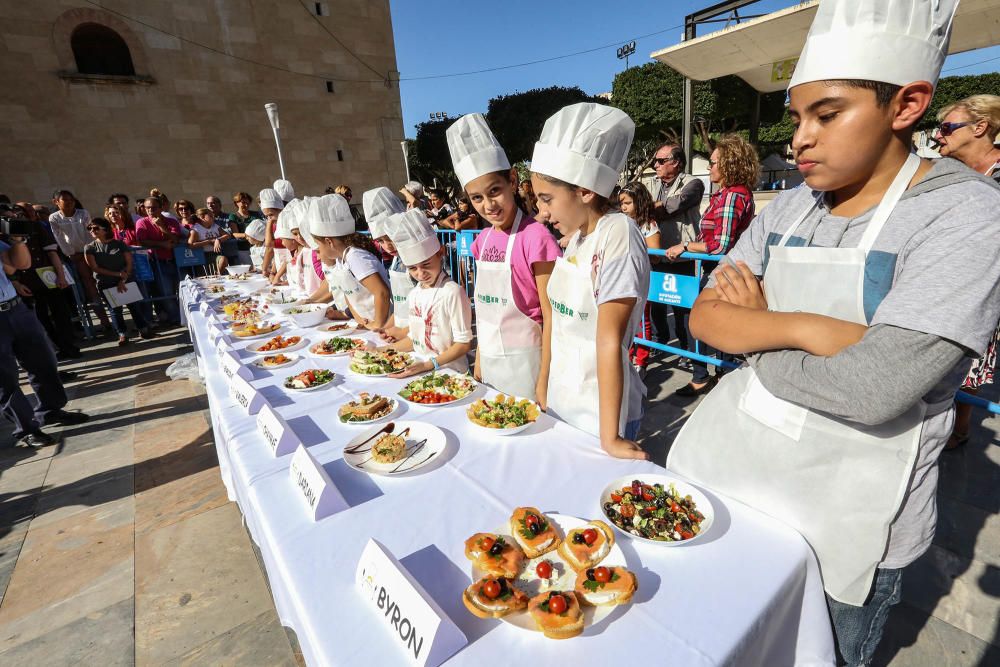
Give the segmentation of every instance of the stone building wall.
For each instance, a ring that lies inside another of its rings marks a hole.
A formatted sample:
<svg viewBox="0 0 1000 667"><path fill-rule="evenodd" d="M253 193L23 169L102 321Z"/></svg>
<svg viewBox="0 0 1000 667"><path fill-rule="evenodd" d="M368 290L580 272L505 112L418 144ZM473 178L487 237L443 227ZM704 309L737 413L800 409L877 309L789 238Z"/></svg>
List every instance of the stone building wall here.
<svg viewBox="0 0 1000 667"><path fill-rule="evenodd" d="M322 3L281 0L0 0L0 193L47 204L54 188L70 188L95 216L110 193L121 191L133 198L156 186L174 200L185 197L202 206L206 194L218 194L231 211L230 195L238 190L256 193L280 175L272 136L263 104L278 103L286 174L300 194L321 194L326 186L348 183L356 193L378 185L400 186L406 178L400 145L403 133L389 0L328 0ZM80 75L71 45L73 31L90 22L113 29L128 45L136 76Z"/></svg>

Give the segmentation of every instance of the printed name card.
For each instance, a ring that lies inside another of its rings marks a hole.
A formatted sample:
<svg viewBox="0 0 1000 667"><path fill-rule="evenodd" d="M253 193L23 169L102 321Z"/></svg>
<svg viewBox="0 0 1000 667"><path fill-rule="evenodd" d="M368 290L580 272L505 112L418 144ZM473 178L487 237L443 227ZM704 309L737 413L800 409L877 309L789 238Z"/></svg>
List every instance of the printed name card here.
<svg viewBox="0 0 1000 667"><path fill-rule="evenodd" d="M325 517L348 508L347 503L326 472L305 446L300 444L295 451L292 457L289 470L292 483L300 491L300 496L304 501L313 520L317 521Z"/></svg>
<svg viewBox="0 0 1000 667"><path fill-rule="evenodd" d="M257 427L275 458L294 452L302 443L293 430L277 412L268 405L264 405L257 415Z"/></svg>
<svg viewBox="0 0 1000 667"><path fill-rule="evenodd" d="M225 354L230 349L227 336L220 336L216 341L216 349L217 353L221 356Z"/></svg>
<svg viewBox="0 0 1000 667"><path fill-rule="evenodd" d="M231 380L235 375L246 380L253 380L253 374L250 368L242 364L235 352L231 351L226 351L222 356L221 367L224 374L227 378L227 380Z"/></svg>
<svg viewBox="0 0 1000 667"><path fill-rule="evenodd" d="M209 305L206 301L202 301L199 306L199 310L202 315L208 316L211 311L211 309Z"/></svg>
<svg viewBox="0 0 1000 667"><path fill-rule="evenodd" d="M225 328L213 325L208 328L208 332L210 340L217 344L220 340L224 340L227 344L231 342L232 338L226 334Z"/></svg>
<svg viewBox="0 0 1000 667"><path fill-rule="evenodd" d="M253 388L248 381L238 375L234 375L229 381L229 388L230 394L237 403L250 415L256 414L267 402L263 395Z"/></svg>
<svg viewBox="0 0 1000 667"><path fill-rule="evenodd" d="M363 596L377 616L377 622L382 625L409 664L430 667L437 667L464 646L469 640L398 560L380 542L370 539L361 556L356 573L356 582Z"/></svg>

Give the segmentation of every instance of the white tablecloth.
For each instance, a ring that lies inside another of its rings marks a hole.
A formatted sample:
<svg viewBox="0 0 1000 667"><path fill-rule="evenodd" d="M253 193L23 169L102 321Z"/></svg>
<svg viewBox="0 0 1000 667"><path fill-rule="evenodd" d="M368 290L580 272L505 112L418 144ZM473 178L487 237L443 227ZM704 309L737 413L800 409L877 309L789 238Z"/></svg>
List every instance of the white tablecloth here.
<svg viewBox="0 0 1000 667"><path fill-rule="evenodd" d="M717 521L703 541L670 548L617 540L640 584L633 602L571 641L556 642L498 621L474 618L462 605L462 591L470 582L469 561L464 557L463 541L475 532L496 530L516 506L533 505L544 511L600 519L599 494L612 478L665 472L652 463L615 460L600 451L598 440L544 414L533 427L515 437L486 436L466 420L463 407L406 407L398 419L423 419L444 429L449 441L447 453L424 474L400 478L371 477L349 468L341 458L342 446L360 429L339 424L335 408L355 392L370 389L393 395L406 381L349 375L346 358L310 361L335 371L341 378L334 387L291 397L279 387L279 380L304 364L271 373L254 368L253 386L264 394L324 467L351 507L314 523L287 475L290 456L273 457L251 418L231 399L203 316L193 309L198 292L187 286L182 291L197 349L202 360L223 479L232 499L237 501L263 557L280 620L295 631L309 665L397 664L401 657L355 587L354 576L360 553L371 536L380 541L406 566L470 640L447 664L482 666L504 655L538 664L615 665L623 660L676 665L828 665L835 660L830 625L816 561L802 538L794 531L741 504L710 493ZM315 339L321 336L316 330L285 330Z"/></svg>

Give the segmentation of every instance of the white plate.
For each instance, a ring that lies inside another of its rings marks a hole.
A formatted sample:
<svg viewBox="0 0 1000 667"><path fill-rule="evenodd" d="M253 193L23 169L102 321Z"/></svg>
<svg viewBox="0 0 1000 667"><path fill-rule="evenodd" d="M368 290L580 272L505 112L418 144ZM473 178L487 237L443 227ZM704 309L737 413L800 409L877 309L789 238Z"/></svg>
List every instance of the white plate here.
<svg viewBox="0 0 1000 667"><path fill-rule="evenodd" d="M259 346L264 344L262 343L252 343L245 348L245 350L254 354L269 355L280 353L285 353L297 350L309 344L309 339L305 338L301 338L299 342L293 345L277 350L271 350L261 351L256 348Z"/></svg>
<svg viewBox="0 0 1000 667"><path fill-rule="evenodd" d="M605 521L621 534L640 542L659 546L670 547L690 544L701 538L710 531L714 520L714 509L711 502L701 490L689 483L667 475L649 474L644 474L618 478L614 480L605 488L600 497L599 506ZM671 542L650 539L645 537L627 532L614 523L604 512L604 502L610 502L610 495L612 491L617 491L626 486L630 486L633 480L638 480L646 485L663 484L664 488L669 488L669 484L673 483L680 497L690 495L695 504L696 509L702 513L705 518L701 525L701 531L691 539Z"/></svg>
<svg viewBox="0 0 1000 667"><path fill-rule="evenodd" d="M230 327L230 333L236 340L252 340L264 337L273 337L280 334L283 328L284 327L279 326L275 329L264 333L260 333L250 336L239 335ZM265 323L269 325L273 323Z"/></svg>
<svg viewBox="0 0 1000 667"><path fill-rule="evenodd" d="M462 398L450 402L433 404L415 402L400 395L401 398L411 405L417 406L434 408L455 406L467 401L475 394L479 387L479 385L471 375L465 376L453 371L438 371L437 375L447 375L459 377L467 377L473 384L472 389L469 394ZM406 378L407 382L400 390L401 391L411 382L419 379L424 376L410 378ZM430 374L428 372L425 376Z"/></svg>
<svg viewBox="0 0 1000 667"><path fill-rule="evenodd" d="M285 382L292 377L294 377L310 370L330 370L328 369L308 368L294 374L283 378L279 386L285 391L297 393L302 393L314 391L328 387L333 384L337 377L336 373L333 373L333 377L328 382L306 388L301 388L289 387L285 385Z"/></svg>
<svg viewBox="0 0 1000 667"><path fill-rule="evenodd" d="M473 421L468 415L468 411L473 406L469 405L466 410L466 417L471 425L482 430L485 433L502 436L510 436L521 432L529 428L536 423L538 418L523 425L517 427L502 429L504 428L492 428L480 425ZM540 415L542 410L534 400L530 401L538 407ZM515 401L518 402L525 399L515 396ZM493 398L488 400L492 401L496 399L495 395Z"/></svg>
<svg viewBox="0 0 1000 667"><path fill-rule="evenodd" d="M328 326L335 326L339 323L334 323L327 326L322 322L319 331L323 333L332 333L336 337L348 337L356 333L362 332L357 327L352 325L345 329L333 331Z"/></svg>
<svg viewBox="0 0 1000 667"><path fill-rule="evenodd" d="M356 371L351 367L351 363L350 362L348 370L353 374L359 377L368 378L378 378L385 377L389 375L389 373L385 373L371 374L363 373ZM411 366L414 361L411 356ZM393 371L393 373L398 372L402 372L400 371Z"/></svg>
<svg viewBox="0 0 1000 667"><path fill-rule="evenodd" d="M339 408L351 401L346 401L337 406L338 408L338 415L337 419L339 423L349 426L367 426L386 422L400 411L400 402L392 398L387 397L391 406L390 412L383 416L376 419L360 422L346 422L341 420L339 414ZM356 397L350 400L357 400Z"/></svg>
<svg viewBox="0 0 1000 667"><path fill-rule="evenodd" d="M345 356L353 354L357 350L353 349L335 353L328 353L330 354L316 352L312 348L323 343L327 340L331 340L337 337L331 337L329 338L325 338L321 340L317 340L314 344L309 347L308 352L309 354L318 358L332 358Z"/></svg>
<svg viewBox="0 0 1000 667"><path fill-rule="evenodd" d="M289 359L289 361L279 365L274 365L268 366L263 364L263 357L250 363L257 367L266 370L273 370L286 367L294 364L300 361L301 357L297 355L286 355ZM284 353L282 350L281 352L275 352L273 356Z"/></svg>
<svg viewBox="0 0 1000 667"><path fill-rule="evenodd" d="M376 432L380 431L383 426L374 426L351 440L345 447L343 457L345 462L351 467L363 472L386 476L400 475L421 469L438 457L446 449L446 435L438 427L424 422L408 421L394 422L392 433L400 433L409 427L409 432L405 439L408 451L425 438L426 442L409 460L388 464L377 463L371 458L371 452L347 453L350 448L366 441ZM374 437L362 447L366 448L378 440ZM396 467L401 467L397 472L392 472Z"/></svg>
<svg viewBox="0 0 1000 667"><path fill-rule="evenodd" d="M514 581L517 587L531 597L548 590L573 591L578 573L565 562L555 549L538 557L528 560L522 572ZM560 514L546 513L547 517L556 525L561 538L565 538L568 531L582 526L590 522L579 518ZM597 606L581 605L584 615L585 628L599 622L614 611L619 605L605 605ZM536 632L540 632L527 609L502 616L500 620L522 629ZM623 551L616 543L599 565L626 568L634 573L636 569L628 566ZM546 588L542 588L543 581L535 573L536 564L544 560L550 561L553 566L553 573ZM508 543L517 544L510 534L509 525L505 525L493 534L502 535ZM470 568L473 582L477 581L488 574L476 568L473 561Z"/></svg>

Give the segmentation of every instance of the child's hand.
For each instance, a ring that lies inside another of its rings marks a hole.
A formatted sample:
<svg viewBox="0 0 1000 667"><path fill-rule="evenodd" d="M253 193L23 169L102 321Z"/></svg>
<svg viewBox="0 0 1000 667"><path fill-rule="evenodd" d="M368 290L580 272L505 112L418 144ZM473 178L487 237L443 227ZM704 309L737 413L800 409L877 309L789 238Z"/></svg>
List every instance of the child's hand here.
<svg viewBox="0 0 1000 667"><path fill-rule="evenodd" d="M602 442L602 448L611 456L617 458L628 459L647 460L648 456L636 442L619 437L614 440L609 442Z"/></svg>
<svg viewBox="0 0 1000 667"><path fill-rule="evenodd" d="M419 363L415 363L396 373L389 374L388 377L398 379L409 377L421 373L433 370L433 364L429 361Z"/></svg>
<svg viewBox="0 0 1000 667"><path fill-rule="evenodd" d="M719 266L714 273L716 280L715 290L722 300L732 304L752 309L767 310L768 306L761 283L745 263L739 260L735 266L726 264Z"/></svg>
<svg viewBox="0 0 1000 667"><path fill-rule="evenodd" d="M386 342L391 343L397 342L396 337L387 332L385 329L376 329L377 332L382 340Z"/></svg>

